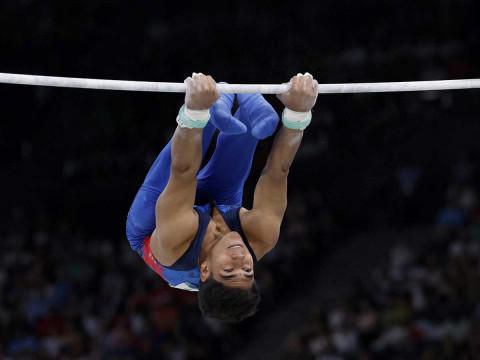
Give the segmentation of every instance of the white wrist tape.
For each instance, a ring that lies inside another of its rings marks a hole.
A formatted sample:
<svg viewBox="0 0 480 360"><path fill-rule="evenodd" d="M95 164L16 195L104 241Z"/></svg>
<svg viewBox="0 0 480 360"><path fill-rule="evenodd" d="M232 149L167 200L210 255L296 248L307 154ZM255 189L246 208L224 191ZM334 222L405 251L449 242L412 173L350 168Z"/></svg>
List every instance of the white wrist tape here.
<svg viewBox="0 0 480 360"><path fill-rule="evenodd" d="M194 121L205 121L209 119L210 117L210 113L209 109L203 110L194 110L188 109L186 105L184 108L184 114L189 118Z"/></svg>
<svg viewBox="0 0 480 360"><path fill-rule="evenodd" d="M283 115L290 121L298 122L302 122L308 120L311 116L311 111L305 112L299 112L291 110L285 107Z"/></svg>
<svg viewBox="0 0 480 360"><path fill-rule="evenodd" d="M186 105L183 105L180 110L176 120L179 126L178 127L191 129L196 128L204 128L208 122L210 118L210 109L204 110L192 110L187 108Z"/></svg>
<svg viewBox="0 0 480 360"><path fill-rule="evenodd" d="M311 111L305 112L299 112L295 111L285 108L282 114L282 121L285 127L292 129L304 130L311 122L312 115Z"/></svg>

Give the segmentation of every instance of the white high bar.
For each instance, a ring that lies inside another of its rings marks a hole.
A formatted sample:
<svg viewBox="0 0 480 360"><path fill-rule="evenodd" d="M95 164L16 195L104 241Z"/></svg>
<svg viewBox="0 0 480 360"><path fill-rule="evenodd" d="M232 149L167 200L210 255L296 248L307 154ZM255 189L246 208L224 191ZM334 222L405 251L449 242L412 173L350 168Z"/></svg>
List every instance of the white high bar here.
<svg viewBox="0 0 480 360"><path fill-rule="evenodd" d="M184 93L186 88L184 83L159 82L132 81L97 79L46 76L4 73L0 73L0 83L61 87L94 89L113 90L136 91L165 92ZM318 92L322 94L329 93L358 93L381 92L393 92L439 90L447 90L480 88L480 79L462 79L458 80L417 81L401 82L354 83L332 84L318 84ZM274 94L284 93L288 91L288 84L217 84L219 92L226 93L251 93Z"/></svg>

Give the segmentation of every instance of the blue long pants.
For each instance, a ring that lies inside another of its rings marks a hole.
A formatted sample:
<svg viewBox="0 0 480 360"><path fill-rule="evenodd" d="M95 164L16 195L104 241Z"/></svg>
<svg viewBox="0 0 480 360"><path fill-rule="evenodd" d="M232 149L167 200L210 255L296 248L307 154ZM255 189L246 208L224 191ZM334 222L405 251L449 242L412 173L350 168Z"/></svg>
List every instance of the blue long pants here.
<svg viewBox="0 0 480 360"><path fill-rule="evenodd" d="M249 175L254 154L258 141L249 132L238 135L227 135L220 133L218 137L214 153L209 161L197 174L197 183L196 204L202 205L212 200L219 204L241 206L244 184ZM142 185L136 195L128 214L126 232L132 249L137 250L141 247L145 238L152 233L156 226L155 217L155 206L159 196L166 186L170 177L171 157L171 140L160 153L151 167ZM207 151L216 129L210 122L204 129L202 135L202 160ZM238 109L234 116L239 119L242 115L241 109Z"/></svg>

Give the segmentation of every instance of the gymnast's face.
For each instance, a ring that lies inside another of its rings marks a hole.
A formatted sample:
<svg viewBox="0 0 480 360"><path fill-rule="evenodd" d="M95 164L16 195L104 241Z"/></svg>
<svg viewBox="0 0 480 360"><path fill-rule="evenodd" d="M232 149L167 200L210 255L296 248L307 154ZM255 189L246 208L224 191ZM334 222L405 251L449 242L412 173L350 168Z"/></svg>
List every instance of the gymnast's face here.
<svg viewBox="0 0 480 360"><path fill-rule="evenodd" d="M201 267L201 277L204 282L212 273L215 280L220 282L227 286L245 288L249 288L252 286L254 279L253 258L242 240L240 235L236 232L229 232L222 237L216 244L209 253L206 260Z"/></svg>

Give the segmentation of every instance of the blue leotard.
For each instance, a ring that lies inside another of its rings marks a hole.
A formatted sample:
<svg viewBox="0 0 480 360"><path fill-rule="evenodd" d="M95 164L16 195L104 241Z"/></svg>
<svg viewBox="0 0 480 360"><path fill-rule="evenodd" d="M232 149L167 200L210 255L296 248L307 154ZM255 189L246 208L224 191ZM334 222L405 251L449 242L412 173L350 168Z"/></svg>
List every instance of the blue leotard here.
<svg viewBox="0 0 480 360"><path fill-rule="evenodd" d="M172 266L163 266L153 255L150 246L150 235L145 239L141 247L137 251L147 264L171 286L176 288L194 291L198 290L198 286L200 279L200 274L198 266L198 260L203 242L204 237L210 218L212 209L211 204L205 204L207 205L194 207L199 216L199 221L198 230L195 237L186 251ZM219 205L215 205L230 229L239 233L246 246L253 258L255 265L257 261L256 257L244 233L240 223L239 212L241 207L237 206Z"/></svg>
<svg viewBox="0 0 480 360"><path fill-rule="evenodd" d="M182 261L169 267L162 266L153 256L150 249L150 236L155 228L155 206L157 199L167 184L170 175L171 157L171 140L160 153L150 169L142 185L136 195L128 214L126 231L131 247L140 254L146 263L168 282L172 286L188 290L197 290L199 281L198 256L206 227L210 218L210 203L223 204L217 206L231 230L239 232L248 248L248 242L241 229L238 214L242 202L243 188L250 171L253 157L258 141L250 133L249 127L247 133L238 135L227 135L220 133L217 140L215 151L208 163L200 170L197 176L197 188L195 208L199 214L199 226L197 234L189 249L184 255L188 261ZM216 129L211 122L203 129L203 157L208 148ZM234 116L249 126L246 112L239 108Z"/></svg>

